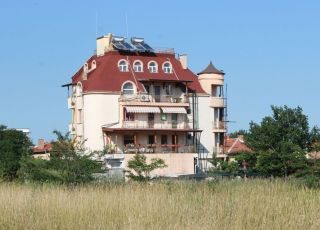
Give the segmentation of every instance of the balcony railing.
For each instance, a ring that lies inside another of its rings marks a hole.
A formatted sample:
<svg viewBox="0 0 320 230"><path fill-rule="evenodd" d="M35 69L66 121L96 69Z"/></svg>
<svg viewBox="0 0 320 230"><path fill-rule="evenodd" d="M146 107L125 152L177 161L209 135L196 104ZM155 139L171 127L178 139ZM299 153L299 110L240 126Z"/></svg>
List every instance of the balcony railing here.
<svg viewBox="0 0 320 230"><path fill-rule="evenodd" d="M211 97L210 100L210 107L219 108L225 107L225 99L222 97Z"/></svg>
<svg viewBox="0 0 320 230"><path fill-rule="evenodd" d="M213 129L225 130L226 129L226 125L224 121L215 121L211 124L213 124Z"/></svg>
<svg viewBox="0 0 320 230"><path fill-rule="evenodd" d="M146 128L165 129L188 129L192 128L188 123L184 122L180 123L176 122L162 122L158 123L145 121L123 121L122 129L123 128Z"/></svg>
<svg viewBox="0 0 320 230"><path fill-rule="evenodd" d="M142 145L140 144L136 146L132 144L128 144L130 145L126 145L123 149L123 153L128 154L132 154L141 153L145 154L160 153L195 153L195 146L193 145L170 144L162 144L164 145L158 144L160 145L154 144Z"/></svg>
<svg viewBox="0 0 320 230"><path fill-rule="evenodd" d="M119 99L119 101L124 102L154 102L173 103L188 103L187 97L183 94L182 96L178 97L176 97L172 95L163 95L145 94L122 94Z"/></svg>

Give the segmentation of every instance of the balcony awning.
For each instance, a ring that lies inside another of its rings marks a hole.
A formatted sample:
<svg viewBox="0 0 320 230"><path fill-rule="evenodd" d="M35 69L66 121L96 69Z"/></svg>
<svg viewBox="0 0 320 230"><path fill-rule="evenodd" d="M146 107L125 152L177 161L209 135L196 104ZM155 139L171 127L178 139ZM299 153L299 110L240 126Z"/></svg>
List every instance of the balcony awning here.
<svg viewBox="0 0 320 230"><path fill-rule="evenodd" d="M128 114L129 113L160 113L160 109L159 107L155 107L139 106L127 106L125 107Z"/></svg>
<svg viewBox="0 0 320 230"><path fill-rule="evenodd" d="M161 107L161 108L164 114L165 113L174 113L183 114L187 114L187 112L185 108L183 107Z"/></svg>

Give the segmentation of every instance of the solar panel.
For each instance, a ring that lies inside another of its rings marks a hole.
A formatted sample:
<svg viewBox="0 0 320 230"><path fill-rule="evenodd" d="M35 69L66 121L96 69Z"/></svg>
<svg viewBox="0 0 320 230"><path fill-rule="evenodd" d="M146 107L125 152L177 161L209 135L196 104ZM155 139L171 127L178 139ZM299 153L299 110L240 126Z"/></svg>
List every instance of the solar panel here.
<svg viewBox="0 0 320 230"><path fill-rule="evenodd" d="M124 37L113 37L112 42L113 46L118 50L122 50L129 51L134 50L134 49L130 44L126 42Z"/></svg>
<svg viewBox="0 0 320 230"><path fill-rule="evenodd" d="M132 39L131 37L131 42L133 45L137 50L137 51L148 52L152 52L154 51L149 45L145 43L143 38L137 38L133 37Z"/></svg>

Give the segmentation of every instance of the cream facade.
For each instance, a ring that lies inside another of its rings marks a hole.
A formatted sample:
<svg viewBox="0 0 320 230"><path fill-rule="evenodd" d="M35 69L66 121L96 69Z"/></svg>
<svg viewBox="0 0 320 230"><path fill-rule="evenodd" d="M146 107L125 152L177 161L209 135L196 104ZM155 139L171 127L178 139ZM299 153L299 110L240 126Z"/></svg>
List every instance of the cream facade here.
<svg viewBox="0 0 320 230"><path fill-rule="evenodd" d="M155 171L153 175L172 176L191 174L205 169L203 162L215 154L223 156L223 138L226 132L225 121L225 106L223 94L224 74L216 69L211 64L203 71L196 76L187 68L187 55L180 55L177 60L172 53L165 53L156 51L140 53L138 49L134 52L127 50L125 54L116 51L120 44L110 34L97 40L97 55L90 59L74 77L72 84L67 85L72 89L68 101L68 106L72 112L72 119L68 129L76 140L84 141L87 151L100 151L104 149L109 153L104 157L108 168L126 168L127 162L137 153L145 154L148 160L155 157L164 159L168 167ZM133 39L132 44L136 44Z"/></svg>

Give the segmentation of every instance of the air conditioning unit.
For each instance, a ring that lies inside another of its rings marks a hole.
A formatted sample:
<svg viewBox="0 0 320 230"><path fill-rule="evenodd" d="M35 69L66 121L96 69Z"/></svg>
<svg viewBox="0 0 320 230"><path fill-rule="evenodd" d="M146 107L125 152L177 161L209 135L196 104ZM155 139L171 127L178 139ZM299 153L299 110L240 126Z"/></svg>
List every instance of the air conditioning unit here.
<svg viewBox="0 0 320 230"><path fill-rule="evenodd" d="M140 97L141 101L146 102L150 101L149 100L149 96L147 95L141 95Z"/></svg>

